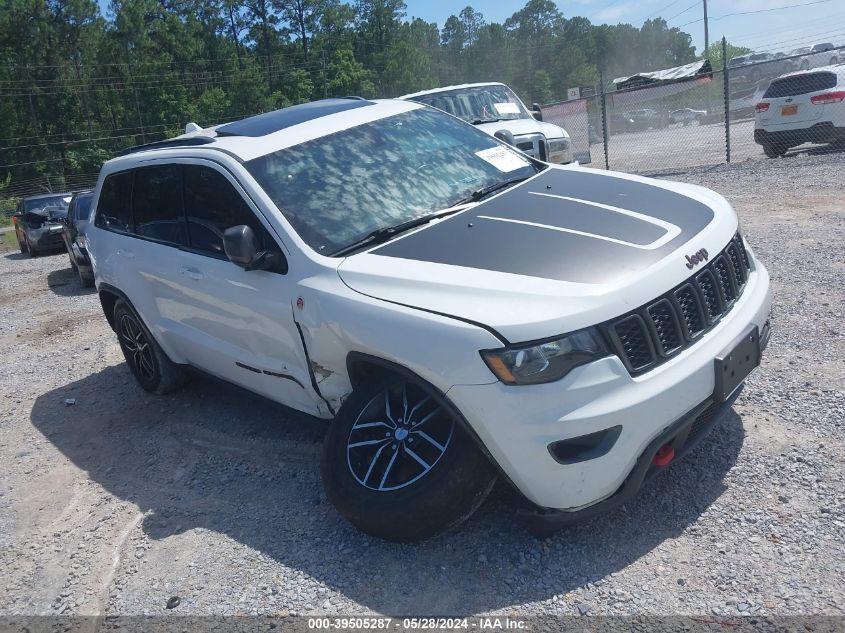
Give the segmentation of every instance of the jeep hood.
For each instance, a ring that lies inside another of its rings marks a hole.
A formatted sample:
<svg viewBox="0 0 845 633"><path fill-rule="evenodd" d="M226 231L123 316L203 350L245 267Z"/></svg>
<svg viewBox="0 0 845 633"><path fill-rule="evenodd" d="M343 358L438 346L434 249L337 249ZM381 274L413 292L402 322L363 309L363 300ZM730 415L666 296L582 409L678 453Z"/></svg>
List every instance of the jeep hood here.
<svg viewBox="0 0 845 633"><path fill-rule="evenodd" d="M355 291L371 297L485 325L510 342L533 340L568 332L613 318L648 302L694 274L686 257L704 249L713 256L725 247L737 230L736 215L722 196L700 187L576 167L550 167L531 179L485 201L343 261L337 270L343 282Z"/></svg>

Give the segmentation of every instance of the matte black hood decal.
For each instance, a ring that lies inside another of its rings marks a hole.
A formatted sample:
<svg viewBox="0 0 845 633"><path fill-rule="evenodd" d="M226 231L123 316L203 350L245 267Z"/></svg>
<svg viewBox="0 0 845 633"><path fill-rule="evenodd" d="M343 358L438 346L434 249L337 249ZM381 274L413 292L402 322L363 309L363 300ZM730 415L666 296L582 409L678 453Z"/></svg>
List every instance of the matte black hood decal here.
<svg viewBox="0 0 845 633"><path fill-rule="evenodd" d="M376 249L371 254L582 283L605 283L648 267L688 241L708 225L714 217L712 209L704 203L658 186L576 170L549 169L537 177L471 209Z"/></svg>

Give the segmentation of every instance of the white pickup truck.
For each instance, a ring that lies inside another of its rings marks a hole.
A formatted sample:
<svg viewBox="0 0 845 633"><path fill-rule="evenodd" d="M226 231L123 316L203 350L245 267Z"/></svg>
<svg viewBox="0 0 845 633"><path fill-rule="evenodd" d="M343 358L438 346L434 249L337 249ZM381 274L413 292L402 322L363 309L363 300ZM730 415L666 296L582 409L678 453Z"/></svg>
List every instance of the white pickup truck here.
<svg viewBox="0 0 845 633"><path fill-rule="evenodd" d="M562 128L551 123L543 122L539 106L535 104L530 112L516 94L507 85L491 82L452 86L405 95L399 98L432 106L469 122L488 134L510 143L528 155L549 163L564 164L572 162L572 146L569 134Z"/></svg>

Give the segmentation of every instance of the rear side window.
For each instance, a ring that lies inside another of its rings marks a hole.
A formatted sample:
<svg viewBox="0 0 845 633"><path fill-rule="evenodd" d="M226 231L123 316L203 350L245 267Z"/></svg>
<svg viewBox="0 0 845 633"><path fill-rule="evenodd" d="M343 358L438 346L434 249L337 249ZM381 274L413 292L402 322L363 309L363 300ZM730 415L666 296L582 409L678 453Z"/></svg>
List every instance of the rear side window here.
<svg viewBox="0 0 845 633"><path fill-rule="evenodd" d="M223 235L226 229L239 225L247 225L251 227L265 247L269 246L264 228L240 194L222 174L211 168L194 165L185 165L183 173L184 177L184 199L191 247L204 253L224 258Z"/></svg>
<svg viewBox="0 0 845 633"><path fill-rule="evenodd" d="M133 176L132 172L123 172L107 176L103 184L97 206L96 225L107 229L125 232L129 232L131 227L131 213L130 206Z"/></svg>
<svg viewBox="0 0 845 633"><path fill-rule="evenodd" d="M88 220L93 196L89 194L77 198L75 202L74 221L80 221L84 222Z"/></svg>
<svg viewBox="0 0 845 633"><path fill-rule="evenodd" d="M183 215L181 193L181 165L158 165L137 169L133 190L133 210L135 233L140 236L176 245L186 245L185 225Z"/></svg>
<svg viewBox="0 0 845 633"><path fill-rule="evenodd" d="M796 96L834 88L837 84L837 75L831 72L821 72L792 76L774 80L764 94L762 98L777 98L791 96Z"/></svg>

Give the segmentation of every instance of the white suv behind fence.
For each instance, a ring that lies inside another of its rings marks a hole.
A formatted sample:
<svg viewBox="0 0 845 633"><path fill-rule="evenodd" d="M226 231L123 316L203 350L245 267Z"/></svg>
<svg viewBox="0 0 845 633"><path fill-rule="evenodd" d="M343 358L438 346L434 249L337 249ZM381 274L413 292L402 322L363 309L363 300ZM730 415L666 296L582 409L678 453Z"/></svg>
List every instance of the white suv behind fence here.
<svg viewBox="0 0 845 633"><path fill-rule="evenodd" d="M845 64L788 74L773 80L756 106L754 138L762 147L766 155L771 158L782 156L791 148L806 143L845 143Z"/></svg>

